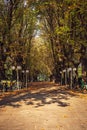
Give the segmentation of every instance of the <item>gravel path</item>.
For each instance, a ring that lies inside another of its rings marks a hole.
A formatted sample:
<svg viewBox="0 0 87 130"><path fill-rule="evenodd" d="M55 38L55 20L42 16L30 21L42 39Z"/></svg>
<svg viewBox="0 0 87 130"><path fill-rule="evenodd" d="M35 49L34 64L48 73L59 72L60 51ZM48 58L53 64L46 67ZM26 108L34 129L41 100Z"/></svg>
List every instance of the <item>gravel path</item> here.
<svg viewBox="0 0 87 130"><path fill-rule="evenodd" d="M64 87L61 87L58 85L46 83L45 84L37 83L35 84L30 86L31 89L29 89L26 91L20 92L16 94L12 93L11 95L5 96L2 98L0 98L0 130L75 130L87 130L87 94L82 94L74 92L64 89Z"/></svg>

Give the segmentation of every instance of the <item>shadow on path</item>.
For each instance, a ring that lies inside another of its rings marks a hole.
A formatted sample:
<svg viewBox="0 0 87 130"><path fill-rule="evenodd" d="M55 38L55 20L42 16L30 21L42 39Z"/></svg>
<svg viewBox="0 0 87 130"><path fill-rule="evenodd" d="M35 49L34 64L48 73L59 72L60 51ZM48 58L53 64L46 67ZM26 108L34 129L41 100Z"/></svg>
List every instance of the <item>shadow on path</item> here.
<svg viewBox="0 0 87 130"><path fill-rule="evenodd" d="M45 84L37 83L35 87L35 85L36 84L32 85L32 89L33 90L29 89L25 92L22 92L18 94L12 95L12 94L7 96L7 97L2 98L0 101L0 108L2 108L8 106L12 107L17 108L21 107L23 104L24 103L26 105L30 105L36 108L39 107L52 104L55 103L59 106L62 107L66 107L70 105L68 102L70 98L75 97L73 96L77 96L76 94L72 93L69 91L65 89L60 87L60 86L53 84L47 84L47 83Z"/></svg>

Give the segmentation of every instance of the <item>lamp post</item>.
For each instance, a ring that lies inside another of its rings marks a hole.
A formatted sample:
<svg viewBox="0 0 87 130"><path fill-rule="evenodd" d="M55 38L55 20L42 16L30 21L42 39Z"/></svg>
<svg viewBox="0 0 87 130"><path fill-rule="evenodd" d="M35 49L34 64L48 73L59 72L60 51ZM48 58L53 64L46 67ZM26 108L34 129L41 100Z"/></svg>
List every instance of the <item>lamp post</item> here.
<svg viewBox="0 0 87 130"><path fill-rule="evenodd" d="M26 72L26 88L27 88L28 76L29 70L24 71Z"/></svg>
<svg viewBox="0 0 87 130"><path fill-rule="evenodd" d="M17 66L17 86L19 90L19 70L21 70L21 66Z"/></svg>
<svg viewBox="0 0 87 130"><path fill-rule="evenodd" d="M67 73L66 69L62 71L64 72L62 73L65 73L65 86L67 83Z"/></svg>
<svg viewBox="0 0 87 130"><path fill-rule="evenodd" d="M17 87L19 91L19 70L21 70L21 66L12 66L12 70L15 70L16 68L17 78Z"/></svg>
<svg viewBox="0 0 87 130"><path fill-rule="evenodd" d="M76 68L73 68L73 71L76 71Z"/></svg>
<svg viewBox="0 0 87 130"><path fill-rule="evenodd" d="M23 83L25 79L25 85L27 89L28 77L29 70L22 70L23 76ZM25 74L25 78L24 76Z"/></svg>
<svg viewBox="0 0 87 130"><path fill-rule="evenodd" d="M74 78L75 77L77 69L75 68L72 69L73 73Z"/></svg>
<svg viewBox="0 0 87 130"><path fill-rule="evenodd" d="M60 71L61 77L61 86L62 84L62 75L63 75L62 71Z"/></svg>
<svg viewBox="0 0 87 130"><path fill-rule="evenodd" d="M73 78L72 73L72 68L68 68L68 74L70 71L70 87L72 90L72 76Z"/></svg>
<svg viewBox="0 0 87 130"><path fill-rule="evenodd" d="M75 89L76 85L77 75L76 73L77 69L75 68L72 69L73 73L72 71L73 75L73 86Z"/></svg>
<svg viewBox="0 0 87 130"><path fill-rule="evenodd" d="M25 71L23 69L22 71L23 75L22 80L22 84L24 88L25 82L25 74L24 76Z"/></svg>

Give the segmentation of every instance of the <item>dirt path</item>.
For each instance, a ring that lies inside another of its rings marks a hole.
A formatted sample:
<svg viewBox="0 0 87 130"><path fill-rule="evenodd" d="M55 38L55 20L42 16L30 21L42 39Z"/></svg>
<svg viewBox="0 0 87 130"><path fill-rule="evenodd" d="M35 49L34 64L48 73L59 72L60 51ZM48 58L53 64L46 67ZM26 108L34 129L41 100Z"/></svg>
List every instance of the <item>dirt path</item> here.
<svg viewBox="0 0 87 130"><path fill-rule="evenodd" d="M15 93L15 95L13 91L13 94L5 96L2 98L0 98L0 130L75 130L87 130L87 94L81 94L69 91L69 90L64 89L64 87L61 87L55 84L45 83L34 83L36 84L31 85L29 89L29 90L23 92Z"/></svg>

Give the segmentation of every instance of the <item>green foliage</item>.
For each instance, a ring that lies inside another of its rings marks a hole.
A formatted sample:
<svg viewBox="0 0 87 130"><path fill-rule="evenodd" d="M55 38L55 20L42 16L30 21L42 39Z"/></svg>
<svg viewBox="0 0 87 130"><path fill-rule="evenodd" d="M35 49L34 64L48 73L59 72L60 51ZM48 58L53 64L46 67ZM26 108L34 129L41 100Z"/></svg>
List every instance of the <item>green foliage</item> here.
<svg viewBox="0 0 87 130"><path fill-rule="evenodd" d="M32 46L31 53L30 58L31 56L30 60L31 58L30 71L31 69L30 73L31 71L31 77L34 77L32 76L37 75L38 77L39 74L43 74L49 76L51 73L52 75L53 64L52 57L50 57L50 52L51 54L49 46L45 45L45 44L43 40L44 39L39 38L35 38L34 45Z"/></svg>
<svg viewBox="0 0 87 130"><path fill-rule="evenodd" d="M64 26L62 27L58 27L55 29L55 33L58 35L66 35L68 31L70 31L69 27L68 26Z"/></svg>
<svg viewBox="0 0 87 130"><path fill-rule="evenodd" d="M63 68L68 67L72 65L73 66L77 65L82 57L83 53L81 52L86 50L83 48L85 48L87 44L87 33L86 29L87 23L87 11L86 9L87 5L87 1L85 0L84 1L78 0L68 0L62 1L52 0L50 1L47 0L40 2L40 8L39 8L41 12L44 16L42 19L44 27L45 33L46 33L45 36L50 39L49 42L51 44L51 48L53 53L54 61L54 66L56 73L58 73L60 68ZM41 8L42 6L42 10ZM47 37L46 35L47 33ZM67 63L67 67L66 65Z"/></svg>
<svg viewBox="0 0 87 130"><path fill-rule="evenodd" d="M0 39L3 44L4 42L3 48L1 48L2 52L1 59L3 59L3 53L7 59L10 55L11 59L11 63L9 66L13 65L11 64L17 65L18 63L16 60L19 54L22 59L21 63L19 63L25 67L23 68L27 68L30 69L30 75L32 76L38 73L49 75L53 73L52 72L54 69L54 73L58 74L61 67L62 68L63 68L76 65L76 60L79 64L81 58L82 60L85 56L85 52L87 45L87 10L86 11L87 5L87 1L85 0L84 1L80 0L66 0L62 1L54 0L29 0L26 5L24 5L24 1L18 0L20 1L9 2L9 4L5 5L3 1L0 1ZM3 66L8 64L6 60L2 61ZM41 37L41 39L35 39L36 36L39 31L39 37ZM37 46L37 44L39 45L41 46ZM4 67L2 67L3 69L4 71ZM52 66L51 64L52 61ZM9 72L10 74L10 69Z"/></svg>

